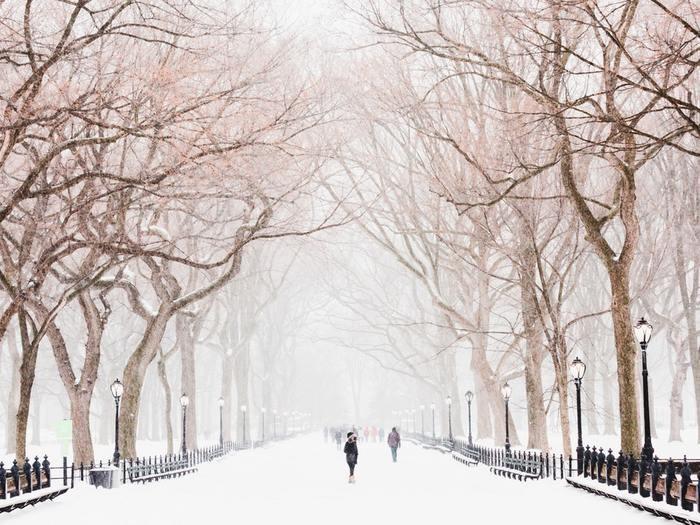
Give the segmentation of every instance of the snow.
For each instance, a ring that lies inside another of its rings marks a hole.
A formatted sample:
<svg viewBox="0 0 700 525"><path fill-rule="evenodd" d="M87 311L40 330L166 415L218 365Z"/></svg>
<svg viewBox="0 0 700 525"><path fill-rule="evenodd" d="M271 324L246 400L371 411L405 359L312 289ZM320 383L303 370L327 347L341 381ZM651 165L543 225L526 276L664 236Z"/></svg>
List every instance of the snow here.
<svg viewBox="0 0 700 525"><path fill-rule="evenodd" d="M619 503L569 486L563 481L542 480L523 483L494 476L485 466L467 467L453 460L450 455L428 450L406 443L399 451L399 463L392 464L388 447L382 444L359 444L360 454L356 472L357 484L348 485L344 454L315 434L269 445L265 448L238 452L216 462L201 465L198 473L179 478L142 485L128 485L111 491L81 486L53 501L9 514L12 525L42 525L48 523L90 524L99 518L100 525L127 525L219 522L263 524L356 524L371 525L385 523L420 524L462 520L475 523L521 523L589 525L592 520L605 523L659 524L659 519Z"/></svg>

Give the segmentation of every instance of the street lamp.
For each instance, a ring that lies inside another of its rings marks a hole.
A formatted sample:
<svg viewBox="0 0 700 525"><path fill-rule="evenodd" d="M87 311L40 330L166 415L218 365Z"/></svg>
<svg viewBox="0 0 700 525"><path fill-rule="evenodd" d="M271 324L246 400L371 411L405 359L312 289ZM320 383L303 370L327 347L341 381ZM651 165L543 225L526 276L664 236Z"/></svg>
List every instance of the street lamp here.
<svg viewBox="0 0 700 525"><path fill-rule="evenodd" d="M120 456L118 440L119 428L119 410L120 400L123 393L123 385L118 378L111 385L110 389L115 401L115 447L113 455L113 464L118 467L119 465Z"/></svg>
<svg viewBox="0 0 700 525"><path fill-rule="evenodd" d="M472 391L467 391L465 394L465 398L467 402L468 408L468 443L471 447L472 443L472 437L471 414L471 404L474 395Z"/></svg>
<svg viewBox="0 0 700 525"><path fill-rule="evenodd" d="M246 405L242 405L241 404L240 409L243 414L243 441L244 447L247 442L246 425L246 419L247 407Z"/></svg>
<svg viewBox="0 0 700 525"><path fill-rule="evenodd" d="M186 455L187 451L186 440L186 410L189 403L189 399L187 395L183 393L180 399L182 410L182 455Z"/></svg>
<svg viewBox="0 0 700 525"><path fill-rule="evenodd" d="M283 414L284 422L283 429L284 427L284 436L286 437L288 433L288 417L289 413L285 411Z"/></svg>
<svg viewBox="0 0 700 525"><path fill-rule="evenodd" d="M432 419L432 436L434 440L435 438L435 404L433 403L431 403Z"/></svg>
<svg viewBox="0 0 700 525"><path fill-rule="evenodd" d="M570 367L570 372L573 378L576 388L577 425L578 438L576 451L577 461L577 472L579 476L583 473L583 462L584 450L582 438L582 427L581 404L581 384L586 371L586 366L577 356L573 361Z"/></svg>
<svg viewBox="0 0 700 525"><path fill-rule="evenodd" d="M420 405L421 423L421 433L424 437L425 434L424 427L424 413L425 405Z"/></svg>
<svg viewBox="0 0 700 525"><path fill-rule="evenodd" d="M266 408L262 406L261 411L262 424L261 441L263 441L264 443L265 437L265 418Z"/></svg>
<svg viewBox="0 0 700 525"><path fill-rule="evenodd" d="M647 359L646 352L653 330L653 326L642 317L637 323L634 330L642 351L642 374L644 410L644 445L642 449L642 456L650 463L653 459L654 450L651 439L649 399Z"/></svg>
<svg viewBox="0 0 700 525"><path fill-rule="evenodd" d="M416 434L416 419L415 415L416 411L415 408L413 408L409 411L411 411L412 427L412 433Z"/></svg>
<svg viewBox="0 0 700 525"><path fill-rule="evenodd" d="M510 454L510 449L511 447L509 439L509 400L512 391L510 386L507 382L502 386L501 392L505 402L505 427L506 431L505 444L506 454Z"/></svg>
<svg viewBox="0 0 700 525"><path fill-rule="evenodd" d="M446 403L448 407L448 432L450 441L452 441L453 437L452 430L452 418L451 414L452 400L451 396L448 395L446 399Z"/></svg>
<svg viewBox="0 0 700 525"><path fill-rule="evenodd" d="M220 431L219 442L220 446L223 446L223 415L224 399L225 398L221 397L218 400L219 410L220 414Z"/></svg>

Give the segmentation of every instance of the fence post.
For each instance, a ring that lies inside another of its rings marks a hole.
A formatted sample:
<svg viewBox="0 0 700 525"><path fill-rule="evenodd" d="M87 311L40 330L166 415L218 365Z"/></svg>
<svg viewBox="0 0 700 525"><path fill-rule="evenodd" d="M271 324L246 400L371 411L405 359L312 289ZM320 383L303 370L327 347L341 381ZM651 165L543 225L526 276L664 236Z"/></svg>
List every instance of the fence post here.
<svg viewBox="0 0 700 525"><path fill-rule="evenodd" d="M637 468L637 464L633 454L630 454L627 461L627 485L628 493L635 494L638 492L638 487L635 487L633 483L634 479L634 473Z"/></svg>
<svg viewBox="0 0 700 525"><path fill-rule="evenodd" d="M42 467L46 476L47 480L47 487L51 487L51 476L50 463L46 454L42 463Z"/></svg>
<svg viewBox="0 0 700 525"><path fill-rule="evenodd" d="M569 467L568 474L570 478L572 475L572 457L573 456L569 455Z"/></svg>
<svg viewBox="0 0 700 525"><path fill-rule="evenodd" d="M564 477L564 463L563 458L564 460L563 454L560 454L560 478L563 479Z"/></svg>
<svg viewBox="0 0 700 525"><path fill-rule="evenodd" d="M37 489L41 489L42 488L41 477L41 464L39 460L38 456L35 456L35 460L32 466L33 473L36 480L36 484L35 488Z"/></svg>
<svg viewBox="0 0 700 525"><path fill-rule="evenodd" d="M31 465L28 458L26 458L22 468L22 472L25 478L26 484L27 482L27 487L24 492L32 493L33 489L31 478Z"/></svg>
<svg viewBox="0 0 700 525"><path fill-rule="evenodd" d="M649 497L650 491L645 488L644 484L649 466L646 458L640 458L639 467L639 492L640 496L645 497ZM654 485L652 482L651 493L653 493Z"/></svg>
<svg viewBox="0 0 700 525"><path fill-rule="evenodd" d="M4 463L0 460L0 499L6 499L6 471L4 467Z"/></svg>
<svg viewBox="0 0 700 525"><path fill-rule="evenodd" d="M652 473L652 480L651 493L653 501L663 501L663 495L658 493L656 489L657 483L661 476L662 467L658 462L658 457L654 456L654 462L651 469Z"/></svg>
<svg viewBox="0 0 700 525"><path fill-rule="evenodd" d="M623 471L626 466L625 458L621 449L619 455L617 459L617 465L616 478L617 486L618 490L626 490L626 477L624 482L623 479Z"/></svg>
<svg viewBox="0 0 700 525"><path fill-rule="evenodd" d="M81 460L80 467L80 480L83 481L84 481L84 464Z"/></svg>
<svg viewBox="0 0 700 525"><path fill-rule="evenodd" d="M687 458L688 457L684 456L683 466L680 473L681 477L681 489L680 493L681 497L681 506L684 510L689 511L693 510L693 501L686 501L686 496L688 491L688 487L692 484L691 471L687 462ZM698 490L700 487L696 487L696 495Z"/></svg>
<svg viewBox="0 0 700 525"><path fill-rule="evenodd" d="M615 458L612 453L612 449L609 449L608 454L606 458L606 482L608 486L616 485L616 480L612 480L612 469L615 463Z"/></svg>
<svg viewBox="0 0 700 525"><path fill-rule="evenodd" d="M127 483L126 482L126 458L122 463L123 480L123 484Z"/></svg>
<svg viewBox="0 0 700 525"><path fill-rule="evenodd" d="M672 496L671 491L673 483L676 479L676 473L675 466L673 462L672 458L669 458L665 474L666 474L665 483L665 497L666 503L670 505L677 506L678 504L678 500L676 497Z"/></svg>
<svg viewBox="0 0 700 525"><path fill-rule="evenodd" d="M64 486L68 486L68 477L67 479L68 473L68 469L67 458L65 455L63 458L63 466L62 464L63 472L63 482Z"/></svg>

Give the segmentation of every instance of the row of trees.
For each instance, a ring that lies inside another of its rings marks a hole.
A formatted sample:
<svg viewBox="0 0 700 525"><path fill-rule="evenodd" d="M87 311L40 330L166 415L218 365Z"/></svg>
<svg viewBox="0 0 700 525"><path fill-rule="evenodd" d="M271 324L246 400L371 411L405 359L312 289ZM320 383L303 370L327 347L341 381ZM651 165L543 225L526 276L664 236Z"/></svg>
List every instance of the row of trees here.
<svg viewBox="0 0 700 525"><path fill-rule="evenodd" d="M174 369L166 364L173 355L180 356L181 387L196 405L195 346L205 339L218 353L223 368L221 394L229 401L234 374L248 374L246 338L262 304L250 299L275 289L276 277L246 279L232 287L253 244L320 230L342 221L330 210L314 210L309 200L320 180L320 154L324 147L316 131L328 120L322 93L312 77L300 73L293 43L266 23L253 2L198 2L174 0L90 0L41 2L11 0L0 4L0 225L0 342L12 369L7 397L10 440L18 457L25 457L27 428L40 350L51 350L70 405L75 461L94 459L90 414L95 387L120 376L124 384L119 441L124 456L135 456L137 429L148 370L155 364L168 411L173 404L170 386ZM187 420L191 443L195 443L197 414ZM243 403L247 395L244 377L235 377ZM268 268L274 255L255 248ZM214 328L204 322L214 312L219 316ZM114 351L105 367L105 347ZM167 414L168 436L172 447L172 428Z"/></svg>
<svg viewBox="0 0 700 525"><path fill-rule="evenodd" d="M364 350L426 384L437 394L459 400L456 349L467 347L477 394L478 435L503 437L504 416L499 390L504 381L523 376L527 398L528 446L548 449L546 414L557 409L565 453L570 452L571 434L568 366L575 353L584 355L592 373L617 384L617 410L606 387L605 430L617 412L622 450L639 452L638 345L633 334L633 319L645 314L665 337L674 374L671 398L671 439L679 439L685 379L689 368L696 398L692 406L700 422L700 352L697 325L700 251L698 166L700 125L697 103L698 9L692 1L667 2L636 0L593 2L471 0L467 1L409 0L401 2L359 2L354 10L371 32L372 77L356 99L356 137L345 147L343 164L355 190L355 205L365 210L360 224L365 233L403 267L412 297L392 298L390 291L378 288L374 325L401 336L381 352L371 347ZM345 304L358 306L356 298L348 297Z"/></svg>

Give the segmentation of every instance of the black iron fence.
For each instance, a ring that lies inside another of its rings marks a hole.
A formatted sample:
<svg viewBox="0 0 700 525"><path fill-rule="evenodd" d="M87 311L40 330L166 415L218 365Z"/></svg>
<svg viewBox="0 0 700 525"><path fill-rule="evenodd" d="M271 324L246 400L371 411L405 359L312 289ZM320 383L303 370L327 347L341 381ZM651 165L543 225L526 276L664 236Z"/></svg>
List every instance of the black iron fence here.
<svg viewBox="0 0 700 525"><path fill-rule="evenodd" d="M563 479L566 475L570 476L576 470L572 456L565 457L564 455L538 451L524 450L512 450L508 451L504 448L487 447L468 443L466 439L457 436L451 440L447 438L434 438L414 433L407 435L409 439L416 441L428 448L437 448L451 451L456 459L461 459L463 463L475 462L490 467L493 473L520 480L550 478L555 479Z"/></svg>
<svg viewBox="0 0 700 525"><path fill-rule="evenodd" d="M65 456L61 465L57 467L52 465L47 456L41 462L37 455L32 463L27 457L22 464L15 459L7 470L4 463L0 461L0 513L12 511L42 501L51 500L68 490L69 469L67 460Z"/></svg>
<svg viewBox="0 0 700 525"><path fill-rule="evenodd" d="M657 457L650 461L646 459L620 453L616 457L610 448L606 453L603 448L586 447L583 458L583 471L581 475L566 479L572 485L614 499L622 501L639 509L644 510L672 519L678 520L678 510L700 513L700 460L683 458L683 460L661 460ZM685 520L689 523L697 523L698 520ZM652 504L647 501L657 502Z"/></svg>
<svg viewBox="0 0 700 525"><path fill-rule="evenodd" d="M61 463L57 466L53 465L45 455L43 461L37 456L32 463L27 457L23 462L14 460L8 469L4 463L0 461L0 513L7 512L52 499L74 487L77 482L89 482L90 471L94 469L114 468L121 483L134 483L155 481L196 472L199 465L223 457L232 452L260 447L269 442L280 441L295 437L299 434L294 433L265 440L251 441L245 443L229 441L218 445L194 449L183 454L171 454L131 458L120 461L119 465L113 465L111 460L92 462L88 464L69 462L67 457L63 457Z"/></svg>

